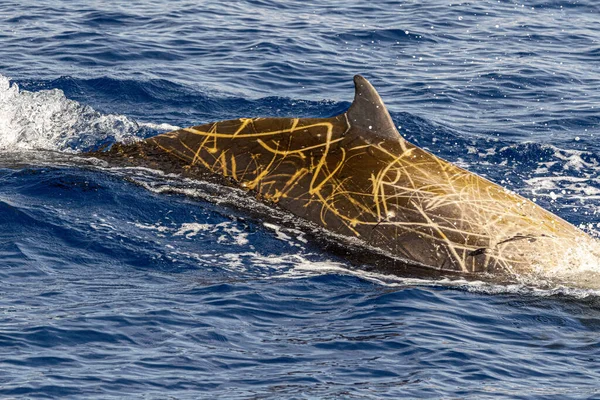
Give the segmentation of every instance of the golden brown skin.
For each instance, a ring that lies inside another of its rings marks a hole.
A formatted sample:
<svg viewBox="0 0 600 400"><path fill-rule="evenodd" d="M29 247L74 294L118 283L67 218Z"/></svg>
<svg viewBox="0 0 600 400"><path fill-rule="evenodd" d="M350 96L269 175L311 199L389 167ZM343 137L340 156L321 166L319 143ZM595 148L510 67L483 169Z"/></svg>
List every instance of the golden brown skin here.
<svg viewBox="0 0 600 400"><path fill-rule="evenodd" d="M393 256L427 267L463 273L493 272L522 273L578 267L576 247L597 246L596 242L582 231L532 202L485 179L447 162L409 143L400 136L375 89L363 77L357 76L355 101L347 112L336 117L319 119L273 118L239 119L192 127L160 135L132 145L115 145L106 155L123 155L149 159L160 157L185 171L198 171L221 175L229 181L256 194L261 199L336 233L357 238Z"/></svg>

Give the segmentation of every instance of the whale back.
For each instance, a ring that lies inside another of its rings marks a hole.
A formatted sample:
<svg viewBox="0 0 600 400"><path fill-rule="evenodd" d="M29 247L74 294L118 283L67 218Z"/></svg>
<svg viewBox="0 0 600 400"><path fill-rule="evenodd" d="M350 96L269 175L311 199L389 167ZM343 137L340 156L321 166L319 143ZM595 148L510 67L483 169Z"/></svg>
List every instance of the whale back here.
<svg viewBox="0 0 600 400"><path fill-rule="evenodd" d="M330 118L242 118L186 128L153 137L133 145L115 145L105 155L120 155L132 160L160 160L188 175L197 176L208 173L218 175L231 184L246 189L265 202L274 204L291 213L337 234L361 239L364 243L405 261L435 269L468 273L505 271L511 273L533 272L540 268L561 268L573 261L569 250L590 238L577 228L528 200L411 144L399 135L383 102L371 84L358 75L355 79L355 99L347 112Z"/></svg>

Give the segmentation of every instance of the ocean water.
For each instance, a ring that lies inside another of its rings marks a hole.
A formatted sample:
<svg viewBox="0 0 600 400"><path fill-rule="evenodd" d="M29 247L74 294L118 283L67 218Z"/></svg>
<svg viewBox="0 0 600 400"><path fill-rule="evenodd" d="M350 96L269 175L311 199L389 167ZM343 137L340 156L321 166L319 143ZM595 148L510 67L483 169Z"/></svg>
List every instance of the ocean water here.
<svg viewBox="0 0 600 400"><path fill-rule="evenodd" d="M218 187L149 170L112 168L77 156L80 152L118 141L139 139L185 126L238 117L267 116L327 117L344 111L353 97L352 75L361 73L377 87L401 132L411 142L526 196L595 236L600 228L600 7L595 0L507 1L330 1L326 2L250 1L58 1L19 2L3 0L0 7L0 398L143 398L148 399L245 398L338 398L342 399L409 398L600 398L600 292L564 285L505 285L451 280L429 281L368 273L327 252L299 232L256 220ZM590 274L600 273L600 264L585 265Z"/></svg>

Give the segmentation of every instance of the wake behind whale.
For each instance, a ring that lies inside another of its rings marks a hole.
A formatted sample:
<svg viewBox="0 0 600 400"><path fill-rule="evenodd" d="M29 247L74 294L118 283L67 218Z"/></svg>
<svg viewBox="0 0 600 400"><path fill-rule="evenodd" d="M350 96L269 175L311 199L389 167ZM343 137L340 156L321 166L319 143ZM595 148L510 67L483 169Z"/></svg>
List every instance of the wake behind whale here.
<svg viewBox="0 0 600 400"><path fill-rule="evenodd" d="M530 201L481 177L456 166L408 142L399 134L378 94L366 79L355 76L355 100L346 112L330 118L244 118L181 129L132 144L115 144L109 150L87 154L117 165L144 166L243 189L264 204L298 218L350 243L358 243L392 262L371 262L389 272L400 274L416 270L425 273L458 274L469 277L497 276L501 279L540 275L572 280L577 284L588 287L600 287L597 276L588 276L586 271L600 264L598 242L567 222Z"/></svg>

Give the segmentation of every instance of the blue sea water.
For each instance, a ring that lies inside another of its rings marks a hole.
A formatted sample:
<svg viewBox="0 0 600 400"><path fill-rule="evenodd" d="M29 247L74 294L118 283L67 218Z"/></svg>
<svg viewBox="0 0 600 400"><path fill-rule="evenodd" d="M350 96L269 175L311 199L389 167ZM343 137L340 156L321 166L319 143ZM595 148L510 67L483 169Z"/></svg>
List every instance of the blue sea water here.
<svg viewBox="0 0 600 400"><path fill-rule="evenodd" d="M77 153L116 141L145 137L179 127L238 117L265 116L329 117L345 110L353 96L352 75L362 73L377 87L401 132L408 140L532 199L595 236L600 226L600 7L595 0L477 1L351 1L305 2L249 0L243 1L23 1L3 0L0 4L0 394L3 398L358 398L600 398L600 293L567 285L541 288L533 283L506 286L475 282L419 280L365 273L306 239L301 232L262 223L209 183L183 180L157 171L117 169L79 159ZM600 273L599 264L583 262L582 274Z"/></svg>

